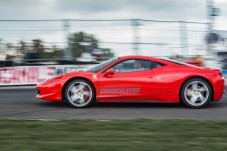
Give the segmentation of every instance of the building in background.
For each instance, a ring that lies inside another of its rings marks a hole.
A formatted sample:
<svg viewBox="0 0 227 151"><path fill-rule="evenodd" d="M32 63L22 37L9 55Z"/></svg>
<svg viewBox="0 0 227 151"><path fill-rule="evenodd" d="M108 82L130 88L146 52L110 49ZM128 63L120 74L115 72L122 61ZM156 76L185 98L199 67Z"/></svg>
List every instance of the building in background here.
<svg viewBox="0 0 227 151"><path fill-rule="evenodd" d="M205 56L206 60L206 66L210 67L214 67L223 69L227 69L227 35L227 31L221 30L213 30L212 33L208 33L205 38L206 46L207 55Z"/></svg>

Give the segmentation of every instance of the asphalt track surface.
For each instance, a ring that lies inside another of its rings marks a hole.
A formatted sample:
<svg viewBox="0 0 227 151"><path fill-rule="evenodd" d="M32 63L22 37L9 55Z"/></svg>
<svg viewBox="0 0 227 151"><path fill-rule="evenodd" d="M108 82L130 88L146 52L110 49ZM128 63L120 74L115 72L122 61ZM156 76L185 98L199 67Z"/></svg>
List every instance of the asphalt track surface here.
<svg viewBox="0 0 227 151"><path fill-rule="evenodd" d="M218 102L214 103L210 103L206 108L200 109L190 109L178 104L154 103L95 103L92 107L83 109L77 109L69 107L66 103L58 103L46 101L39 100L35 98L36 92L35 88L4 88L0 87L0 119L36 119L47 120L76 119L91 119L100 120L123 119L134 119L138 118L151 119L185 119L208 120L227 120L227 94L224 94L223 98Z"/></svg>

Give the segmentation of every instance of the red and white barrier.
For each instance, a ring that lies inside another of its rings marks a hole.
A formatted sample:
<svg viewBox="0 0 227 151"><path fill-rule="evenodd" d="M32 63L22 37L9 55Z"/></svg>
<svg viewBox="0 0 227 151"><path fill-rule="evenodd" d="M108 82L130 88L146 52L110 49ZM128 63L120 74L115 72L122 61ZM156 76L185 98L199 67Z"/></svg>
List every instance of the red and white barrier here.
<svg viewBox="0 0 227 151"><path fill-rule="evenodd" d="M13 85L23 85L36 84L45 80L53 77L58 75L73 71L84 70L93 66L95 65L91 64L89 65L62 65L34 66L22 66L12 67L0 68L0 86Z"/></svg>

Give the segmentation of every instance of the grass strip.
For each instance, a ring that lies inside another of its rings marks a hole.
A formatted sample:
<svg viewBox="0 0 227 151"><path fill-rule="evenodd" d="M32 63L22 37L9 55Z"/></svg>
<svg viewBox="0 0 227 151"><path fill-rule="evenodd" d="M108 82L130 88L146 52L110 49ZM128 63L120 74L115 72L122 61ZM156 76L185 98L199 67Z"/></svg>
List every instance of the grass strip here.
<svg viewBox="0 0 227 151"><path fill-rule="evenodd" d="M219 150L217 151L227 150L227 121L205 121L183 120L151 120L140 119L136 120L120 120L106 121L84 120L45 121L40 121L8 120L0 120L0 151L10 151L14 150L21 151L38 151L42 150L49 151L76 151L74 150L83 151L148 151L210 151Z"/></svg>

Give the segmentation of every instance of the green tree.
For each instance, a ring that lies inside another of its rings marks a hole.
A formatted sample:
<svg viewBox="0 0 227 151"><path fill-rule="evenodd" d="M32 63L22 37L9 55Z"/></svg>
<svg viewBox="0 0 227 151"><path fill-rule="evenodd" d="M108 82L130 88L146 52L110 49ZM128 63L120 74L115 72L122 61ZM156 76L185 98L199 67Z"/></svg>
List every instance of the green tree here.
<svg viewBox="0 0 227 151"><path fill-rule="evenodd" d="M91 53L93 49L95 49L99 47L98 42L98 41L93 35L82 32L77 32L71 35L70 36L69 41L70 47L69 47L72 51L73 58L75 58L80 57L83 52L86 52Z"/></svg>
<svg viewBox="0 0 227 151"><path fill-rule="evenodd" d="M22 54L25 54L26 52L26 42L22 41L18 42L20 43L19 50Z"/></svg>
<svg viewBox="0 0 227 151"><path fill-rule="evenodd" d="M114 53L110 50L112 49L106 48L104 48L102 49L104 53L103 56L105 60L109 59L114 57Z"/></svg>
<svg viewBox="0 0 227 151"><path fill-rule="evenodd" d="M64 53L63 55L63 49L59 48L55 45L53 45L50 49L49 47L50 51L51 52L45 52L45 50L42 54L42 59L56 59L63 58Z"/></svg>
<svg viewBox="0 0 227 151"><path fill-rule="evenodd" d="M42 54L43 54L45 49L44 46L43 41L39 39L33 39L32 42L33 42L34 52L37 53L35 52L39 53L41 59L42 57L43 59Z"/></svg>

